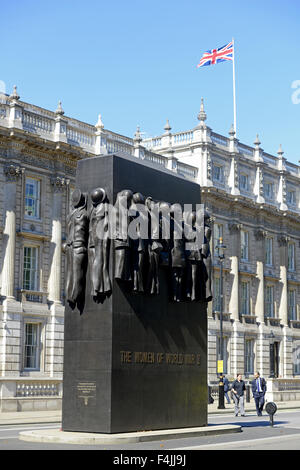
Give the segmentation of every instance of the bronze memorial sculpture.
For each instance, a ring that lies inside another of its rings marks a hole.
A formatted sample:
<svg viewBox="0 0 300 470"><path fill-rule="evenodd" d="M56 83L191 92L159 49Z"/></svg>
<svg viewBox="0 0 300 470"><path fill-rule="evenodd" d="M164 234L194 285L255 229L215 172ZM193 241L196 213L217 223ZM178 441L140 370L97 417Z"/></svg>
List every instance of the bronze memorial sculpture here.
<svg viewBox="0 0 300 470"><path fill-rule="evenodd" d="M66 303L64 325L64 364L62 426L63 431L115 433L201 426L207 426L207 306L212 297L211 287L210 218L201 205L201 190L198 184L168 170L154 167L150 163L124 154L115 153L110 155L79 160L76 175L76 186L71 199L72 207L67 219L67 239L64 249L66 257Z"/></svg>
<svg viewBox="0 0 300 470"><path fill-rule="evenodd" d="M96 188L90 193L91 207L89 216L87 210L87 195L83 195L77 188L72 195L73 209L68 218L68 237L66 246L67 262L67 301L74 308L77 302L81 305L88 257L89 259L92 287L91 294L95 302L102 302L111 294L112 285L109 273L109 263L111 238L114 242L114 256L115 264L114 277L120 281L130 282L134 293L149 293L153 295L159 293L159 278L158 273L160 265L169 268L170 284L172 286L170 298L176 302L187 300L194 301L203 300L208 301L212 300L211 283L211 257L209 244L211 233L209 213L204 212L204 237L201 245L197 244L196 211L183 214L181 205L177 203L171 204L167 202L154 202L151 196L145 197L140 193L125 189L118 193L115 206L115 223L113 232L109 225L109 202L104 188ZM186 248L186 242L193 245L191 250Z"/></svg>

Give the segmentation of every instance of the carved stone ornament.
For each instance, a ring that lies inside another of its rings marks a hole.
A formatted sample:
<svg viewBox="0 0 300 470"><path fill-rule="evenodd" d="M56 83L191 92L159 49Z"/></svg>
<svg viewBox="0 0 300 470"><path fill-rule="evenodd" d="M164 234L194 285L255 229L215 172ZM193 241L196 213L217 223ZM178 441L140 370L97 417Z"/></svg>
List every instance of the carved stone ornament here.
<svg viewBox="0 0 300 470"><path fill-rule="evenodd" d="M4 166L4 173L6 177L7 181L17 181L18 178L24 173L25 169L19 166L20 165L9 164Z"/></svg>
<svg viewBox="0 0 300 470"><path fill-rule="evenodd" d="M229 231L231 232L235 232L239 231L243 228L243 224L239 223L229 223L228 226Z"/></svg>
<svg viewBox="0 0 300 470"><path fill-rule="evenodd" d="M287 246L288 243L290 239L291 238L285 235L280 235L279 237L278 235L278 240L279 246Z"/></svg>
<svg viewBox="0 0 300 470"><path fill-rule="evenodd" d="M51 185L52 185L55 192L58 192L64 190L68 185L70 181L69 179L59 176L51 176L50 181Z"/></svg>
<svg viewBox="0 0 300 470"><path fill-rule="evenodd" d="M257 240L261 240L267 236L268 235L268 231L262 229L258 229L254 231L254 235L256 239Z"/></svg>

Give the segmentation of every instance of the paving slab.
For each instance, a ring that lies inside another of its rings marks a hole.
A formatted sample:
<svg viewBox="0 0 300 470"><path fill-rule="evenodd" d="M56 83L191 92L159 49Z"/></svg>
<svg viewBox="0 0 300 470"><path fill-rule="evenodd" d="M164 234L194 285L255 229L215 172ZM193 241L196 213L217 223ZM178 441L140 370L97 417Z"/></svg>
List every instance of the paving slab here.
<svg viewBox="0 0 300 470"><path fill-rule="evenodd" d="M28 411L24 412L0 412L0 426L14 425L25 424L50 423L57 423L61 422L62 414L61 416L61 411Z"/></svg>
<svg viewBox="0 0 300 470"><path fill-rule="evenodd" d="M26 424L49 423L60 423L62 418L61 410L42 410L40 411L12 412L0 412L0 426ZM217 400L212 404L208 404L208 415L213 414L234 414L234 403L229 404L225 403L225 409L219 409ZM287 401L285 402L276 402L278 412L285 410L291 410L300 409L300 401ZM245 403L245 409L246 413L254 413L256 412L254 403L252 399L251 403ZM266 415L268 414L264 411Z"/></svg>
<svg viewBox="0 0 300 470"><path fill-rule="evenodd" d="M197 437L202 436L241 432L242 427L238 425L210 425L201 427L191 428L172 429L152 431L109 434L74 432L63 431L56 429L25 431L19 433L19 439L24 441L46 443L75 444L86 445L121 444L134 443L184 438Z"/></svg>

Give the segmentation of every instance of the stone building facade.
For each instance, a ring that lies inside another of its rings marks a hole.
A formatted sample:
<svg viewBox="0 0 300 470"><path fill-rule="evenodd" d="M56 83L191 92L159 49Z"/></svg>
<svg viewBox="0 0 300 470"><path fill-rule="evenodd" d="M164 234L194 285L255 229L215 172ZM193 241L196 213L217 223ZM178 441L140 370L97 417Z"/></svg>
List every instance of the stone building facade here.
<svg viewBox="0 0 300 470"><path fill-rule="evenodd" d="M214 235L212 239L214 300L210 305L208 322L209 330L209 382L216 382L220 340L220 267L215 247L220 235L227 247L224 264L223 340L225 373L233 377L238 371L250 377L257 368L266 377L281 377L285 382L278 381L272 385L285 393L286 381L294 388L300 373L300 243L299 218L300 210L299 167L286 161L280 148L277 157L264 153L257 138L253 147L242 145L231 130L228 138L215 133L206 125L206 116L202 102L196 127L186 132L172 133L168 120L162 136L144 140L138 127L133 139L105 129L100 116L95 126L65 116L60 102L55 112L21 101L15 87L11 95L0 94L0 358L0 410L54 409L60 407L62 387L65 261L61 248L66 237L66 216L70 206L70 198L74 185L76 166L79 159L120 151L129 154L134 158L147 160L157 167L164 167L200 184L202 201L208 209L212 218Z"/></svg>
<svg viewBox="0 0 300 470"><path fill-rule="evenodd" d="M133 139L105 130L100 115L96 125L90 125L65 116L60 102L55 112L49 111L20 100L16 87L11 95L0 94L0 296L0 411L14 410L53 409L60 407L62 394L65 258L62 252L63 243L66 238L66 218L70 205L70 199L75 180L76 166L79 159L120 151L129 154L134 158L146 159L156 166L169 167L169 160L142 147L139 129ZM178 169L173 170L189 177L196 169L184 164Z"/></svg>
<svg viewBox="0 0 300 470"><path fill-rule="evenodd" d="M213 237L212 241L214 298L209 314L209 365L209 380L212 384L217 379L217 361L220 356L220 263L216 246L220 236L227 248L225 252L223 283L223 312L222 316L224 372L233 379L238 372L250 379L257 369L264 377L278 380L270 380L269 390L277 388L279 398L291 388L300 395L300 353L300 167L287 161L280 144L277 156L265 153L257 136L252 147L239 142L231 128L228 137L216 134L206 124L206 115L202 101L197 124L193 130L172 134L168 120L163 134L157 137L143 140L143 145L155 152L170 157L173 167L186 162L198 169L196 179L201 186L202 201L212 216L213 226Z"/></svg>

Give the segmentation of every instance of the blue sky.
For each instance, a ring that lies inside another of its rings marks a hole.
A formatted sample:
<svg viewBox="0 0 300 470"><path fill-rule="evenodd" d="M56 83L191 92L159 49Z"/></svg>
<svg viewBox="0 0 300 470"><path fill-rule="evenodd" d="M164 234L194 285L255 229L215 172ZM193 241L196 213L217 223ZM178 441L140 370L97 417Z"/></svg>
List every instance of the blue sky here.
<svg viewBox="0 0 300 470"><path fill-rule="evenodd" d="M53 110L61 99L66 115L94 124L100 112L106 128L132 137L138 124L147 137L161 134L167 118L175 132L196 127L201 98L204 97L208 125L216 132L227 135L233 121L232 86L232 64L226 62L208 67L197 68L200 57L206 50L224 45L234 37L236 58L237 136L241 142L252 145L258 132L262 148L269 153L276 154L280 143L288 160L297 164L300 157L300 35L299 31L300 5L299 0L230 0L224 1L180 0L113 0L109 1L95 0L9 0L1 4L1 39L2 43L0 80L4 82L9 94L16 83L22 100Z"/></svg>

